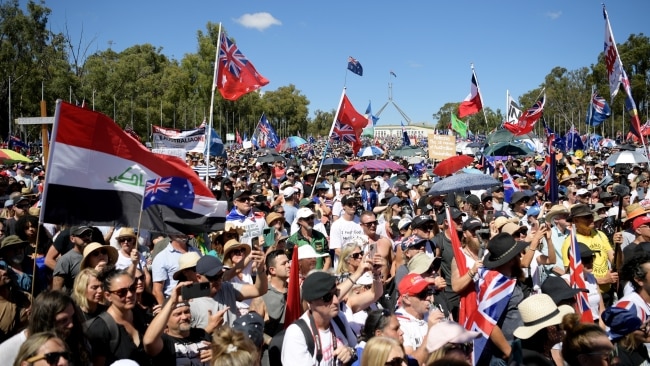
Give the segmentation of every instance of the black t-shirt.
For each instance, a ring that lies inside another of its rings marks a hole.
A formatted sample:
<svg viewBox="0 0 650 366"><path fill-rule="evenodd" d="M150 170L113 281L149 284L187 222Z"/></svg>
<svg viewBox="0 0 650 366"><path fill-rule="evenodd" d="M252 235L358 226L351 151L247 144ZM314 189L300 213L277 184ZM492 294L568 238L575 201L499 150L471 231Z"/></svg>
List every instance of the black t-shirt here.
<svg viewBox="0 0 650 366"><path fill-rule="evenodd" d="M152 358L152 364L158 366L209 366L210 362L200 363L200 350L210 347L210 335L200 328L191 328L189 337L183 338L177 338L164 333L162 335L163 347L160 353Z"/></svg>
<svg viewBox="0 0 650 366"><path fill-rule="evenodd" d="M86 330L86 334L91 344L93 357L98 356L105 356L105 365L110 365L115 361L121 359L130 359L135 361L141 366L150 366L150 357L145 353L142 340L148 324L148 320L145 313L136 307L133 310L133 326L138 332L140 340L139 346L136 346L127 330L121 325L117 324L119 343L116 350L111 350L110 343L112 336L108 326L100 317L94 318Z"/></svg>
<svg viewBox="0 0 650 366"><path fill-rule="evenodd" d="M451 240L446 237L446 236L443 230L434 236L433 241L438 249L440 248L442 260L440 269L441 275L447 282L446 291L452 291L451 282L451 263L454 258L453 247L452 249Z"/></svg>

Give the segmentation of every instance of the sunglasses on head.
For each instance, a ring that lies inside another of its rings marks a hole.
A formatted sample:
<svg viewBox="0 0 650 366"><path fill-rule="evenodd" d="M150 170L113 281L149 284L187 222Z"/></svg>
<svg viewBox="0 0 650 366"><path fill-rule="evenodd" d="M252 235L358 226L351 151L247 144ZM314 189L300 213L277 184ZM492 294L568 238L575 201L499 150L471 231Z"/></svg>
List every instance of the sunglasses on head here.
<svg viewBox="0 0 650 366"><path fill-rule="evenodd" d="M122 288L117 290L111 291L108 292L114 294L115 294L119 297L122 298L126 297L127 293L130 292L134 294L135 294L136 289L137 285L137 282L134 282L132 285L127 288Z"/></svg>
<svg viewBox="0 0 650 366"><path fill-rule="evenodd" d="M407 365L408 363L406 359L407 358L400 357L397 357L385 362L384 366L398 366Z"/></svg>
<svg viewBox="0 0 650 366"><path fill-rule="evenodd" d="M321 300L325 303L329 303L333 301L333 298L336 294L337 298L339 295L339 291L338 289L334 292L330 292L322 297Z"/></svg>
<svg viewBox="0 0 650 366"><path fill-rule="evenodd" d="M56 365L62 356L65 360L70 360L71 356L70 352L51 352L45 354L37 355L29 358L25 361L31 364L41 360L45 359L49 365Z"/></svg>
<svg viewBox="0 0 650 366"><path fill-rule="evenodd" d="M363 251L357 253L353 253L349 256L354 259L355 259L355 260L360 258L363 257L364 253Z"/></svg>
<svg viewBox="0 0 650 366"><path fill-rule="evenodd" d="M108 255L108 251L105 249L99 249L92 252L93 257L94 256L104 255Z"/></svg>

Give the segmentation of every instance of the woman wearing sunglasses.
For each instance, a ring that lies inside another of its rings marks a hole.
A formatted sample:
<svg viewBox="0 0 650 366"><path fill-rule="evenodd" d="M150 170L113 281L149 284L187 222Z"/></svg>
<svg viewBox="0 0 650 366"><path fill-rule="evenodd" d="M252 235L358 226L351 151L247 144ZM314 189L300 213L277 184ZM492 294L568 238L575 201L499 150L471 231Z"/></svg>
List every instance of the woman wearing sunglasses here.
<svg viewBox="0 0 650 366"><path fill-rule="evenodd" d="M402 345L396 339L383 336L373 337L365 346L365 350L361 359L360 366L407 366L408 364Z"/></svg>
<svg viewBox="0 0 650 366"><path fill-rule="evenodd" d="M80 265L80 270L87 268L93 268L99 272L108 267L116 264L118 257L117 249L109 245L103 245L94 241L86 246L83 251L83 258Z"/></svg>
<svg viewBox="0 0 650 366"><path fill-rule="evenodd" d="M145 312L136 306L136 299L137 281L126 271L109 268L98 275L103 287L105 300L110 304L106 312L107 316L99 316L91 320L86 332L92 347L92 360L94 366L111 365L115 360L124 359L131 359L142 365L149 363L149 358L144 351L142 339L149 321ZM112 334L111 329L115 329L116 326L118 334Z"/></svg>
<svg viewBox="0 0 650 366"><path fill-rule="evenodd" d="M232 278L225 277L223 278L232 283L244 284L253 284L252 274L243 272L241 269L247 267L249 262L250 262L251 246L247 244L238 242L238 240L232 239L225 244L224 251L224 259L223 261L224 267L231 268L241 268L240 270L236 270ZM237 301L237 307L240 315L247 313L249 311L252 300L248 299L249 300Z"/></svg>
<svg viewBox="0 0 650 366"><path fill-rule="evenodd" d="M57 337L54 332L42 332L31 335L21 346L13 365L16 366L68 366L71 355L66 346L64 341Z"/></svg>
<svg viewBox="0 0 650 366"><path fill-rule="evenodd" d="M343 245L340 256L341 260L339 262L335 273L340 276L355 273L363 259L364 253L362 247L367 244L367 240L360 237L358 237Z"/></svg>

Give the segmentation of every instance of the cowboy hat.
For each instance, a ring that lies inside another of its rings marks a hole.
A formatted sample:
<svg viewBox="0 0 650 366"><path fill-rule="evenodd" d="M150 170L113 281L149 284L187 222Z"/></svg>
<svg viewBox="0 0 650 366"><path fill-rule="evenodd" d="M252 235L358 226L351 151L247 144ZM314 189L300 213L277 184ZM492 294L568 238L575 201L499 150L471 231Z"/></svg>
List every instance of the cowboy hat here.
<svg viewBox="0 0 650 366"><path fill-rule="evenodd" d="M567 221L571 221L576 217L593 216L593 214L589 205L585 204L574 204L570 209L570 214L568 218L567 217Z"/></svg>
<svg viewBox="0 0 650 366"><path fill-rule="evenodd" d="M224 265L228 266L232 265L232 261L228 256L230 252L236 249L241 248L245 249L244 258L248 256L251 251L251 246L245 243L241 243L234 239L232 239L225 243L223 256L224 260Z"/></svg>
<svg viewBox="0 0 650 366"><path fill-rule="evenodd" d="M94 252L101 249L105 249L109 258L108 265L114 265L117 261L118 257L118 253L116 248L115 248L110 245L105 245L95 242L87 244L83 251L83 257L80 266L80 271L86 268L89 256Z"/></svg>
<svg viewBox="0 0 650 366"><path fill-rule="evenodd" d="M640 205L640 204L636 203L630 205L625 208L626 213L626 217L621 221L623 222L627 222L625 221L631 220L639 216L648 214L650 211L644 208Z"/></svg>
<svg viewBox="0 0 650 366"><path fill-rule="evenodd" d="M512 235L505 233L500 233L489 240L488 245L489 254L484 257L484 268L493 269L507 263L516 256L520 255L522 251L528 244L522 241L515 241Z"/></svg>
<svg viewBox="0 0 650 366"><path fill-rule="evenodd" d="M564 316L568 314L574 313L573 307L566 305L556 306L551 297L546 294L534 294L522 301L518 306L524 325L517 327L513 333L518 339L528 339L542 329L552 325L557 325L561 323Z"/></svg>
<svg viewBox="0 0 650 366"><path fill-rule="evenodd" d="M546 221L550 223L552 223L556 215L566 215L568 218L569 212L569 211L564 205L558 204L553 206L552 206L550 210L546 214Z"/></svg>
<svg viewBox="0 0 650 366"><path fill-rule="evenodd" d="M182 273L183 270L191 268L196 267L197 263L201 256L196 252L186 252L181 255L178 261L179 265L178 269L173 275L173 279L177 281L185 280L185 279Z"/></svg>

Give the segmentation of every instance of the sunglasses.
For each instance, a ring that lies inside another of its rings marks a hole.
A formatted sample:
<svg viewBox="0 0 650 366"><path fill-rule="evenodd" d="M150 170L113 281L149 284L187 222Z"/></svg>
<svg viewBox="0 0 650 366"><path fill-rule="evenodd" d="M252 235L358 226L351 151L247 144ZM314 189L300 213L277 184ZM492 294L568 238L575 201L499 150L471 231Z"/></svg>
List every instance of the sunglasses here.
<svg viewBox="0 0 650 366"><path fill-rule="evenodd" d="M26 360L25 361L31 364L40 360L45 359L49 365L56 365L62 356L65 360L70 360L71 356L70 352L51 352L48 353L31 357Z"/></svg>
<svg viewBox="0 0 650 366"><path fill-rule="evenodd" d="M244 248L237 248L239 249L234 249L230 252L234 255L244 255L246 251Z"/></svg>
<svg viewBox="0 0 650 366"><path fill-rule="evenodd" d="M223 278L223 272L219 274L214 276L203 276L207 278L209 282L218 282L222 280Z"/></svg>
<svg viewBox="0 0 650 366"><path fill-rule="evenodd" d="M311 215L313 216L310 216L303 218L304 220L313 221L315 218L315 216Z"/></svg>
<svg viewBox="0 0 650 366"><path fill-rule="evenodd" d="M123 237L121 238L117 238L117 241L121 243L122 242L133 242L134 240L134 238L128 237Z"/></svg>
<svg viewBox="0 0 650 366"><path fill-rule="evenodd" d="M137 284L135 281L132 285L127 288L122 288L118 290L110 291L108 293L115 294L119 297L122 298L126 297L127 293L130 292L134 294L135 294L136 290Z"/></svg>
<svg viewBox="0 0 650 366"><path fill-rule="evenodd" d="M276 213L283 215L285 214L285 211L276 211Z"/></svg>
<svg viewBox="0 0 650 366"><path fill-rule="evenodd" d="M376 226L378 225L378 221L374 220L376 221L374 221L363 223L361 224L367 227Z"/></svg>
<svg viewBox="0 0 650 366"><path fill-rule="evenodd" d="M140 275L142 276L135 277L136 282L137 281L141 281L144 282L145 280L145 275Z"/></svg>
<svg viewBox="0 0 650 366"><path fill-rule="evenodd" d="M353 253L349 256L354 259L355 259L355 260L360 258L363 257L364 253L363 251L357 253Z"/></svg>
<svg viewBox="0 0 650 366"><path fill-rule="evenodd" d="M398 366L407 365L408 363L406 359L407 358L400 357L397 357L385 362L384 366Z"/></svg>
<svg viewBox="0 0 650 366"><path fill-rule="evenodd" d="M464 354L469 355L473 350L473 344L471 343L448 343L448 344L444 346L445 353L454 350L459 350L463 352Z"/></svg>
<svg viewBox="0 0 650 366"><path fill-rule="evenodd" d="M333 301L333 297L335 296L339 297L339 292L338 288L335 292L331 292L325 295L321 298L324 303L330 303Z"/></svg>
<svg viewBox="0 0 650 366"><path fill-rule="evenodd" d="M27 209L31 206L28 204L22 204L20 205L15 205L16 208L19 208L25 210L23 209Z"/></svg>
<svg viewBox="0 0 650 366"><path fill-rule="evenodd" d="M415 295L415 297L416 297L421 300L426 300L432 293L429 289L425 289L425 290Z"/></svg>
<svg viewBox="0 0 650 366"><path fill-rule="evenodd" d="M342 187L339 189L344 190L349 190L352 188L350 187Z"/></svg>
<svg viewBox="0 0 650 366"><path fill-rule="evenodd" d="M285 175L290 176L294 176L294 173L288 173Z"/></svg>
<svg viewBox="0 0 650 366"><path fill-rule="evenodd" d="M104 255L108 255L108 251L105 249L100 249L92 252L92 255L95 256Z"/></svg>
<svg viewBox="0 0 650 366"><path fill-rule="evenodd" d="M243 198L238 198L237 201L240 202L249 202L253 200L249 197L245 197Z"/></svg>

